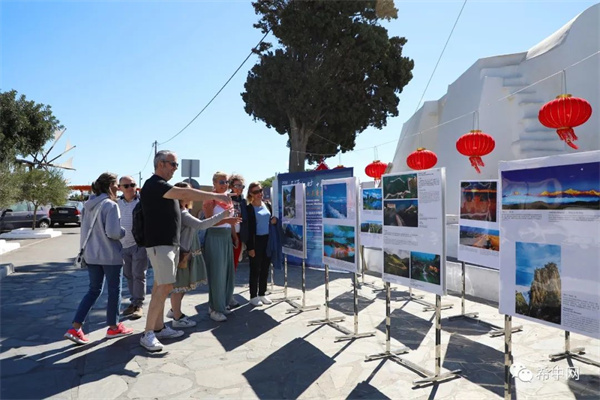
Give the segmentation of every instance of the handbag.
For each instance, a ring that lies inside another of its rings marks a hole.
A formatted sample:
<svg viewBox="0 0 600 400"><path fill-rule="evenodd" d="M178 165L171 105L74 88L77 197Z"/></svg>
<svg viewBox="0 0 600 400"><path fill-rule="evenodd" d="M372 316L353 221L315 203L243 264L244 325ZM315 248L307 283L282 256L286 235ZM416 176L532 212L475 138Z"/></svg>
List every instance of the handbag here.
<svg viewBox="0 0 600 400"><path fill-rule="evenodd" d="M75 258L74 263L74 267L79 268L84 268L87 266L84 259L83 258L83 253L86 245L91 235L92 230L101 209L101 205L98 205L98 208L94 215L92 222L85 240L80 251L76 257Z"/></svg>
<svg viewBox="0 0 600 400"><path fill-rule="evenodd" d="M179 260L177 268L179 269L183 269L188 268L188 264L190 259L191 253L190 251L181 251L180 249L179 256Z"/></svg>

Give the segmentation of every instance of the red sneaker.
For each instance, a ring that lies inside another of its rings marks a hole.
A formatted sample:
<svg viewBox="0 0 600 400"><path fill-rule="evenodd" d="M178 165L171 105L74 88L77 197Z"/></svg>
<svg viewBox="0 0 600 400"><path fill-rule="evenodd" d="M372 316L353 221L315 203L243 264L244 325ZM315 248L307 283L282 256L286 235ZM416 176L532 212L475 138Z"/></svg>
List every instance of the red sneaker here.
<svg viewBox="0 0 600 400"><path fill-rule="evenodd" d="M86 336L81 328L78 330L71 328L64 335L65 338L70 340L76 343L81 345L89 343L89 340L87 336Z"/></svg>
<svg viewBox="0 0 600 400"><path fill-rule="evenodd" d="M133 333L135 331L131 328L128 328L123 325L123 323L119 323L116 329L113 329L109 327L106 334L106 338L114 338L129 335Z"/></svg>

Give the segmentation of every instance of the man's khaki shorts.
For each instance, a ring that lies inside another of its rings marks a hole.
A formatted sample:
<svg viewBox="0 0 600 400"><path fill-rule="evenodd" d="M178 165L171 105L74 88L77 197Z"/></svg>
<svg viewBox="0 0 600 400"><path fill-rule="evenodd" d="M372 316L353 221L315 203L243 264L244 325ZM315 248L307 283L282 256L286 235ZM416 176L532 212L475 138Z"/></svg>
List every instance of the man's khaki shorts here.
<svg viewBox="0 0 600 400"><path fill-rule="evenodd" d="M146 248L147 254L153 269L154 277L155 282L159 285L172 284L176 281L176 276L179 253L179 246L156 246Z"/></svg>

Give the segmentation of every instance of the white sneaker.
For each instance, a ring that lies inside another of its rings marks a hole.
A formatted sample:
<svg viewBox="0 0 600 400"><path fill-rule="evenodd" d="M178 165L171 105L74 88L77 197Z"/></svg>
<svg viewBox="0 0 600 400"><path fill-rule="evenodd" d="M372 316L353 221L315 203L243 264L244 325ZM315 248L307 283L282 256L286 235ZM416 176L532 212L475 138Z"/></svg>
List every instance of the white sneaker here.
<svg viewBox="0 0 600 400"><path fill-rule="evenodd" d="M162 330L158 331L160 332L155 332L155 334L156 338L161 339L167 339L176 338L181 336L185 333L184 332L179 330L175 330L165 325Z"/></svg>
<svg viewBox="0 0 600 400"><path fill-rule="evenodd" d="M240 303L238 302L232 297L229 302L228 306L231 310L232 309L236 308L240 306Z"/></svg>
<svg viewBox="0 0 600 400"><path fill-rule="evenodd" d="M260 296L259 298L258 296L251 299L250 302L253 306L262 306L263 304L263 303Z"/></svg>
<svg viewBox="0 0 600 400"><path fill-rule="evenodd" d="M158 352L162 351L164 347L160 341L156 337L155 332L151 331L143 333L140 339L140 345L147 349L148 351L153 352Z"/></svg>
<svg viewBox="0 0 600 400"><path fill-rule="evenodd" d="M225 315L229 315L233 313L233 311L231 309L227 308L226 308L223 313Z"/></svg>
<svg viewBox="0 0 600 400"><path fill-rule="evenodd" d="M212 311L210 315L210 318L215 321L218 322L223 322L227 320L227 317L222 313L216 311Z"/></svg>
<svg viewBox="0 0 600 400"><path fill-rule="evenodd" d="M266 295L262 296L259 296L259 297L263 304L271 304L274 302Z"/></svg>
<svg viewBox="0 0 600 400"><path fill-rule="evenodd" d="M166 317L168 318L172 318L174 317L174 313L172 309L171 309L167 312Z"/></svg>
<svg viewBox="0 0 600 400"><path fill-rule="evenodd" d="M212 309L209 304L208 308L208 312L209 316L211 315L213 310Z"/></svg>
<svg viewBox="0 0 600 400"><path fill-rule="evenodd" d="M187 328L196 326L197 323L186 316L182 314L182 317L178 320L173 319L172 322L172 326L175 328Z"/></svg>

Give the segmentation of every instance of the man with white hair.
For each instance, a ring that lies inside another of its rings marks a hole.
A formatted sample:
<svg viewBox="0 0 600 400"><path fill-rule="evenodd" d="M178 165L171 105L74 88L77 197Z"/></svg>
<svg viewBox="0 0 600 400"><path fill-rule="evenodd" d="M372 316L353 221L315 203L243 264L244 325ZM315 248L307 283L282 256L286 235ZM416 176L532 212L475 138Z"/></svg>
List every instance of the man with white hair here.
<svg viewBox="0 0 600 400"><path fill-rule="evenodd" d="M133 177L129 176L122 176L119 180L118 188L124 194L117 200L121 215L121 225L126 231L125 236L120 240L122 245L123 269L123 274L126 278L130 295L130 304L123 312L123 316L129 316L131 320L143 317L143 303L145 298L146 288L146 274L148 266L148 260L145 248L137 246L132 233L132 216L133 210L139 201L139 197L136 188L136 183Z"/></svg>

